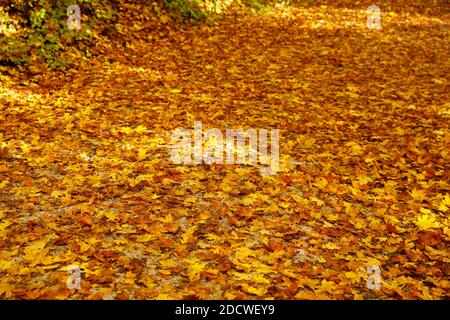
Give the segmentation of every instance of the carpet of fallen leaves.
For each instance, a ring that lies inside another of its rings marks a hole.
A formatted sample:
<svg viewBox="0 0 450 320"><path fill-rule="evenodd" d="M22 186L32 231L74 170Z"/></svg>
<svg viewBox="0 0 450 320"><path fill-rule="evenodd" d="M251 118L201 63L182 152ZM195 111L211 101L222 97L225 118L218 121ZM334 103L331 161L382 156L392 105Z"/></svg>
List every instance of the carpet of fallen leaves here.
<svg viewBox="0 0 450 320"><path fill-rule="evenodd" d="M63 73L52 72L37 64L27 78L8 67L2 67L0 94L0 298L47 299L268 299L444 299L449 297L449 237L450 179L449 16L442 8L401 7L398 11L382 9L382 30L369 30L366 26L366 3L362 0L358 6L278 7L266 12L238 11L210 24L183 25L164 15L157 16L130 4L112 28L114 42L99 36L90 59L81 59L77 65ZM203 128L280 128L280 173L262 177L257 166L233 165L174 165L170 160L170 135L177 128L193 128L194 121L203 121ZM382 281L380 290L367 289L367 266L380 266ZM66 288L69 265L80 265L82 277L80 290Z"/></svg>

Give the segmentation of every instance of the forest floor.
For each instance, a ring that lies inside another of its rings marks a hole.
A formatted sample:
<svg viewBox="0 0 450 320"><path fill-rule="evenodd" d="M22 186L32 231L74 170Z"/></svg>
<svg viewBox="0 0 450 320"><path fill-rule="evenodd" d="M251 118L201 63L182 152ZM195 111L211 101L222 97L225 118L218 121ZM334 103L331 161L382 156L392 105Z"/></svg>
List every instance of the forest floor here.
<svg viewBox="0 0 450 320"><path fill-rule="evenodd" d="M367 29L366 9L323 6L301 8L280 7L265 13L238 12L210 24L180 25L147 15L132 7L115 26L116 42L99 37L90 59L83 59L63 73L36 68L25 78L9 67L0 67L0 298L47 299L265 299L437 299L448 298L450 178L449 14L439 11L429 15L418 12L383 12L382 30ZM170 156L171 135L178 127L193 131L195 121L201 121L204 129L280 129L279 172L264 176L256 165L219 164L175 165ZM69 267L79 266L81 275L80 288L68 288Z"/></svg>

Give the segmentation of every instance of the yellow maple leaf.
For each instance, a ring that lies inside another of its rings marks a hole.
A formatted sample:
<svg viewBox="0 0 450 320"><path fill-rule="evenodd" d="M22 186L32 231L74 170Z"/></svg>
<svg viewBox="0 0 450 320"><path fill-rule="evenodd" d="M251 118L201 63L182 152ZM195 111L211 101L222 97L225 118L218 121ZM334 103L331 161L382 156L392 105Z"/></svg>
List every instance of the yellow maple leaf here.
<svg viewBox="0 0 450 320"><path fill-rule="evenodd" d="M160 17L160 21L164 24L165 24L170 20L168 16L164 15L161 15Z"/></svg>
<svg viewBox="0 0 450 320"><path fill-rule="evenodd" d="M306 204L307 202L308 201L301 196L296 194L292 194L292 198L293 198L295 202L303 204Z"/></svg>
<svg viewBox="0 0 450 320"><path fill-rule="evenodd" d="M422 215L417 217L414 223L419 227L419 230L427 230L433 228L437 228L441 227L441 226L437 220L436 222L435 215L431 214L424 214Z"/></svg>
<svg viewBox="0 0 450 320"><path fill-rule="evenodd" d="M31 261L36 264L41 263L42 258L43 258L47 255L48 251L48 249L44 249L48 242L53 236L49 235L51 236L48 236L43 239L34 241L28 244L24 249L25 257L23 257L27 260Z"/></svg>
<svg viewBox="0 0 450 320"><path fill-rule="evenodd" d="M256 201L256 197L254 195L256 194L251 194L247 196L242 200L242 203L246 206L251 205Z"/></svg>
<svg viewBox="0 0 450 320"><path fill-rule="evenodd" d="M148 242L153 240L154 238L155 237L151 234L145 234L147 235L143 235L136 238L136 241L139 242Z"/></svg>
<svg viewBox="0 0 450 320"><path fill-rule="evenodd" d="M205 235L205 238L209 240L210 241L220 241L221 238L215 234L209 233Z"/></svg>
<svg viewBox="0 0 450 320"><path fill-rule="evenodd" d="M4 280L0 281L0 296L3 294L5 294L5 298L10 298L12 295L12 293L15 288L13 285L7 282L5 281L7 280Z"/></svg>
<svg viewBox="0 0 450 320"><path fill-rule="evenodd" d="M426 196L425 192L423 190L413 189L410 193L410 194L414 200L422 201L425 200Z"/></svg>
<svg viewBox="0 0 450 320"><path fill-rule="evenodd" d="M321 293L329 293L333 294L335 290L336 286L336 285L334 282L323 279L320 286L319 291Z"/></svg>
<svg viewBox="0 0 450 320"><path fill-rule="evenodd" d="M333 250L339 249L341 248L337 245L331 242L328 243L323 246L323 248Z"/></svg>
<svg viewBox="0 0 450 320"><path fill-rule="evenodd" d="M104 214L109 220L114 221L118 219L118 213L116 212L110 211L108 211Z"/></svg>
<svg viewBox="0 0 450 320"><path fill-rule="evenodd" d="M138 151L137 160L140 161L144 160L148 156L147 154L147 150L143 148L139 148Z"/></svg>
<svg viewBox="0 0 450 320"><path fill-rule="evenodd" d="M449 209L448 208L443 202L439 205L438 210L439 210L443 212L445 212Z"/></svg>
<svg viewBox="0 0 450 320"><path fill-rule="evenodd" d="M21 146L20 146L22 150L23 153L26 154L30 152L30 148L28 144L24 142L22 142Z"/></svg>
<svg viewBox="0 0 450 320"><path fill-rule="evenodd" d="M0 261L0 271L7 271L10 267L11 269L12 263L12 261L8 261L2 260L4 261Z"/></svg>
<svg viewBox="0 0 450 320"><path fill-rule="evenodd" d="M136 275L133 273L129 271L125 274L124 279L124 283L127 284L134 284L136 279Z"/></svg>
<svg viewBox="0 0 450 320"><path fill-rule="evenodd" d="M266 294L267 292L267 288L263 287L254 287L244 283L243 285L242 283L242 288L245 292L259 296L262 296Z"/></svg>
<svg viewBox="0 0 450 320"><path fill-rule="evenodd" d="M304 291L299 291L294 297L295 299L306 300L329 300L330 298L326 295Z"/></svg>
<svg viewBox="0 0 450 320"><path fill-rule="evenodd" d="M130 134L133 130L132 128L125 126L121 128L120 131L126 134Z"/></svg>
<svg viewBox="0 0 450 320"><path fill-rule="evenodd" d="M266 284L270 284L270 281L263 276L262 274L258 273L246 273L234 272L233 274L238 280L249 281L257 283Z"/></svg>
<svg viewBox="0 0 450 320"><path fill-rule="evenodd" d="M228 73L233 74L238 73L240 71L238 67L234 66L227 69L227 71Z"/></svg>
<svg viewBox="0 0 450 320"><path fill-rule="evenodd" d="M290 204L287 202L281 202L279 205L279 207L286 209L289 208Z"/></svg>
<svg viewBox="0 0 450 320"><path fill-rule="evenodd" d="M326 215L326 218L330 221L337 221L339 219L339 215L337 214L330 214Z"/></svg>
<svg viewBox="0 0 450 320"><path fill-rule="evenodd" d="M165 223L172 223L174 222L174 218L173 215L169 214L159 220L162 222Z"/></svg>
<svg viewBox="0 0 450 320"><path fill-rule="evenodd" d="M169 294L164 293L160 293L156 298L155 296L155 300L170 300L174 299L174 296Z"/></svg>
<svg viewBox="0 0 450 320"><path fill-rule="evenodd" d="M450 206L450 195L448 194L446 194L445 198L442 200L443 204L447 206Z"/></svg>
<svg viewBox="0 0 450 320"><path fill-rule="evenodd" d="M347 146L351 147L352 151L352 155L362 155L363 153L362 146L357 143L352 141L345 144ZM354 93L353 95L355 95Z"/></svg>
<svg viewBox="0 0 450 320"><path fill-rule="evenodd" d="M188 272L188 276L190 281L197 281L200 279L200 275L205 268L207 264L196 258L190 258L184 260L189 263Z"/></svg>
<svg viewBox="0 0 450 320"><path fill-rule="evenodd" d="M89 161L91 158L86 153L82 152L79 154L79 156L80 158L85 161Z"/></svg>
<svg viewBox="0 0 450 320"><path fill-rule="evenodd" d="M8 231L6 230L12 223L13 222L5 221L1 223L0 224L0 237L2 237L7 234Z"/></svg>
<svg viewBox="0 0 450 320"><path fill-rule="evenodd" d="M443 211L441 212L446 212L450 206L450 197L447 193L444 199L443 198L438 208L438 210Z"/></svg>
<svg viewBox="0 0 450 320"><path fill-rule="evenodd" d="M137 126L134 130L136 131L134 132L140 133L144 133L148 130L147 129L145 126L141 125Z"/></svg>
<svg viewBox="0 0 450 320"><path fill-rule="evenodd" d="M159 260L159 263L163 268L168 269L173 268L177 266L177 263L175 261L168 259L164 260Z"/></svg>
<svg viewBox="0 0 450 320"><path fill-rule="evenodd" d="M6 186L9 182L8 180L2 180L4 181L0 182L0 189Z"/></svg>
<svg viewBox="0 0 450 320"><path fill-rule="evenodd" d="M190 243L194 243L196 238L194 235L194 233L197 229L197 226L192 226L182 235L181 239L181 243L184 244Z"/></svg>
<svg viewBox="0 0 450 320"><path fill-rule="evenodd" d="M319 177L321 178L316 179L315 183L313 185L317 187L322 190L328 185L328 181L323 177Z"/></svg>
<svg viewBox="0 0 450 320"><path fill-rule="evenodd" d="M144 284L147 288L151 288L155 287L155 285L154 281L149 275L145 274L142 274L144 275L140 278L140 282Z"/></svg>
<svg viewBox="0 0 450 320"><path fill-rule="evenodd" d="M359 279L360 278L358 274L353 271L348 271L350 272L346 272L344 273L345 277L351 280L355 279Z"/></svg>

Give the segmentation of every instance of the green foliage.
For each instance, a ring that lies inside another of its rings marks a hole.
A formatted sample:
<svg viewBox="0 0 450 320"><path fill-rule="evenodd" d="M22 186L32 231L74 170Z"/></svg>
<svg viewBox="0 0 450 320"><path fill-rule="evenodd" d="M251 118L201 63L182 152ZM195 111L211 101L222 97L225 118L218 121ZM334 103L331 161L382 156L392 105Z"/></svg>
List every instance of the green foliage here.
<svg viewBox="0 0 450 320"><path fill-rule="evenodd" d="M214 17L226 13L229 8L233 3L237 3L239 5L243 5L242 0L163 0L164 7L177 16L185 20L189 20L194 22L201 20L210 20ZM260 1L258 0L252 0L255 1Z"/></svg>
<svg viewBox="0 0 450 320"><path fill-rule="evenodd" d="M208 17L208 12L202 10L201 3L203 1L195 0L164 0L165 7L183 19L188 20L192 20L197 21Z"/></svg>
<svg viewBox="0 0 450 320"><path fill-rule="evenodd" d="M82 54L88 54L89 48L95 35L106 33L114 23L114 19L117 8L124 5L125 0L0 0L0 64L15 65L25 65L31 63L44 63L54 68L63 68ZM278 0L157 0L168 11L182 19L194 22L201 20L209 20L218 15L222 15L234 4L241 6L248 6L257 10L262 10L269 7L267 4ZM81 15L81 30L71 30L67 24L68 15L67 8L75 4L80 7ZM131 0L139 5L148 4L147 2L139 0ZM312 0L296 0L300 1L314 1ZM160 14L158 10L155 14Z"/></svg>
<svg viewBox="0 0 450 320"><path fill-rule="evenodd" d="M97 0L54 0L11 0L0 3L0 34L6 35L0 37L0 63L16 65L25 64L36 61L43 61L55 69L63 67L71 61L71 56L68 52L79 52L87 48L94 32L98 32L104 22L113 19L114 13L111 3L115 1ZM75 4L79 5L81 13L81 30L70 30L67 25L67 7Z"/></svg>

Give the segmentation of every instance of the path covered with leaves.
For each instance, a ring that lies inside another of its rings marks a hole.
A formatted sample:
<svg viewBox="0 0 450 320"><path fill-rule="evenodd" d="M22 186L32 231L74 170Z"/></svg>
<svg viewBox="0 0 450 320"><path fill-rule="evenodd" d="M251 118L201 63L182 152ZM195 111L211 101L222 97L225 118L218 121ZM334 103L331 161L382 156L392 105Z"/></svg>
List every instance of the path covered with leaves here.
<svg viewBox="0 0 450 320"><path fill-rule="evenodd" d="M156 17L130 5L114 27L116 42L99 37L92 57L59 74L36 66L32 76L22 78L9 67L1 67L0 108L0 298L165 299L246 299L265 298L288 299L332 298L347 299L448 299L450 178L449 27L448 12L383 12L382 30L368 30L365 9L325 6L300 8L280 7L266 13L237 12L211 24L177 25L165 16ZM176 128L193 129L194 121L202 121L204 129L251 128L280 129L280 173L263 176L255 165L177 165L170 162L170 136ZM68 266L80 265L82 276L80 290L66 288ZM371 290L367 287L369 265L381 267L381 289Z"/></svg>

